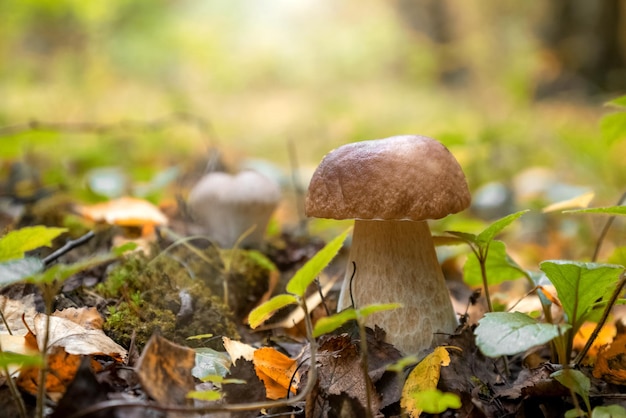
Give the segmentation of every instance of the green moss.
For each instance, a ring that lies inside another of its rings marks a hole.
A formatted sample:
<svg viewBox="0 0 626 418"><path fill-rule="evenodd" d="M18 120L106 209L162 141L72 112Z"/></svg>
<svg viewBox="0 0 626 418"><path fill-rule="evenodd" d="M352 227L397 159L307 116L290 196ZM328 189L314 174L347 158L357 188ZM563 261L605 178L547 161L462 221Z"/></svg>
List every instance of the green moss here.
<svg viewBox="0 0 626 418"><path fill-rule="evenodd" d="M142 346L156 330L167 338L178 343L190 345L202 345L202 341L186 341L187 337L200 334L224 335L233 338L238 338L238 332L234 323L232 313L211 290L203 280L193 279L194 275L179 262L165 255L158 257L152 261L141 255L135 254L125 259L110 272L106 281L98 286L96 291L105 298L112 299L112 304L108 309L105 330L110 336L122 345L128 346L134 331L136 344ZM181 310L181 292L190 296L191 304L188 310Z"/></svg>

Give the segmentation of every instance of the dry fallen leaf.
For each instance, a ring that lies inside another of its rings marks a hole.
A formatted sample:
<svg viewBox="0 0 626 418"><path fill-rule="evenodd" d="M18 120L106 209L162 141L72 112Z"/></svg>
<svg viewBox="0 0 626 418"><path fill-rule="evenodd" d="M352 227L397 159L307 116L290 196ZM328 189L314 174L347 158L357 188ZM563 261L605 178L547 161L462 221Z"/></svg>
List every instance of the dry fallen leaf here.
<svg viewBox="0 0 626 418"><path fill-rule="evenodd" d="M167 219L160 209L147 200L130 197L122 197L120 198L97 204L81 206L77 206L77 211L84 217L96 222L105 222L112 225L128 226L159 225L164 225L168 223Z"/></svg>
<svg viewBox="0 0 626 418"><path fill-rule="evenodd" d="M161 405L183 405L190 404L191 400L186 397L187 393L194 389L194 382L191 371L195 364L195 350L178 345L156 334L150 338L141 355L137 365L137 372L145 391Z"/></svg>
<svg viewBox="0 0 626 418"><path fill-rule="evenodd" d="M593 343L587 354L588 357L595 357L600 348L609 344L613 341L617 332L614 323L606 323L602 328ZM585 346L597 324L592 322L585 322L574 336L573 345L573 349L580 350Z"/></svg>
<svg viewBox="0 0 626 418"><path fill-rule="evenodd" d="M69 354L84 355L104 355L109 356L121 362L126 358L127 353L125 349L106 336L103 331L95 329L87 329L80 325L70 320L54 316L49 316L50 322L48 341L48 348L59 347L63 347ZM46 332L46 314L37 314L34 318L34 327L33 331L36 333L38 346L41 349Z"/></svg>
<svg viewBox="0 0 626 418"><path fill-rule="evenodd" d="M85 329L92 330L96 329L101 330L104 324L104 320L95 307L88 308L84 307L82 308L67 308L61 311L55 311L52 315L57 317L64 318L84 327Z"/></svg>
<svg viewBox="0 0 626 418"><path fill-rule="evenodd" d="M256 348L249 345L236 340L232 340L227 337L223 337L222 339L225 350L230 357L232 363L234 364L238 358L242 358L249 361L252 361Z"/></svg>
<svg viewBox="0 0 626 418"><path fill-rule="evenodd" d="M599 379L603 379L611 383L621 385L626 385L626 359L624 355L626 352L626 334L619 334L610 345L599 349L593 371L593 376Z"/></svg>
<svg viewBox="0 0 626 418"><path fill-rule="evenodd" d="M72 382L80 364L81 360L81 356L67 353L62 347L58 346L51 349L48 353L48 371L45 384L47 396L56 401L58 401L65 392L67 385ZM21 370L17 382L18 387L33 395L37 394L39 378L39 367L29 367Z"/></svg>
<svg viewBox="0 0 626 418"><path fill-rule="evenodd" d="M269 347L262 347L255 351L253 357L253 361L257 375L265 385L267 396L270 399L275 399L286 398L289 389L292 393L296 393L296 388L299 381L299 376L295 373L297 368L297 362L273 348Z"/></svg>
<svg viewBox="0 0 626 418"><path fill-rule="evenodd" d="M450 361L450 357L445 347L437 347L434 351L423 359L410 373L404 385L402 392L401 405L403 409L407 411L412 418L419 417L422 411L416 406L415 394L430 389L436 389L440 376L441 367L449 365Z"/></svg>

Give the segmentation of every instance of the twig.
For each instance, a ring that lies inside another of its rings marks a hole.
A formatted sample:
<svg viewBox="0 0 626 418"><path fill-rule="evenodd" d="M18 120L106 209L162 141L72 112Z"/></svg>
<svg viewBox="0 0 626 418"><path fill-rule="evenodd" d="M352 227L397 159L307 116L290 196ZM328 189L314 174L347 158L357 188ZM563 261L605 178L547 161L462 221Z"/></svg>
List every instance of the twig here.
<svg viewBox="0 0 626 418"><path fill-rule="evenodd" d="M584 347L578 354L574 360L573 367L577 367L583 359L593 344L603 326L606 322L610 313L626 282L626 269L620 275L620 279L607 304L602 316Z"/></svg>
<svg viewBox="0 0 626 418"><path fill-rule="evenodd" d="M84 244L93 238L96 234L92 231L89 231L88 233L74 240L70 240L64 245L60 248L49 255L42 260L45 266L49 266L53 262L73 249Z"/></svg>

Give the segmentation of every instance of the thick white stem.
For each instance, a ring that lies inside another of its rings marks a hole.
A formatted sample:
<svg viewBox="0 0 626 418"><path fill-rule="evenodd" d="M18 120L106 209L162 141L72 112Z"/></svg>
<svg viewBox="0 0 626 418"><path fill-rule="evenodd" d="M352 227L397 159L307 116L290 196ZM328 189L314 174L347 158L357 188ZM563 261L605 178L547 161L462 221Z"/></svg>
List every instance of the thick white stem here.
<svg viewBox="0 0 626 418"><path fill-rule="evenodd" d="M356 220L350 254L349 263L340 296L339 305L340 310L351 306L350 289L350 278L353 272L352 262L356 263L356 273L352 281L352 295L356 307L362 307L369 304L398 302L404 306L399 309L376 313L368 317L366 324L371 327L375 324L383 328L387 333L387 341L406 354L416 354L431 346L436 333L453 333L458 323L435 251L429 227L426 221L400 221Z"/></svg>

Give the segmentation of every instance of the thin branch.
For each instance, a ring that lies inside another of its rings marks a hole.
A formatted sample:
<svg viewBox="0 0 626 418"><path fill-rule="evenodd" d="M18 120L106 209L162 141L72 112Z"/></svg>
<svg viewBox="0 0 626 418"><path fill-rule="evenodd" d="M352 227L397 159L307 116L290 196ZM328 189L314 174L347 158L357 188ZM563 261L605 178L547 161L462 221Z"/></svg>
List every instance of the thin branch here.
<svg viewBox="0 0 626 418"><path fill-rule="evenodd" d="M60 248L49 255L42 260L45 266L49 266L53 262L73 249L82 245L92 239L95 235L94 231L89 231L88 233L74 240L70 240L64 245Z"/></svg>

